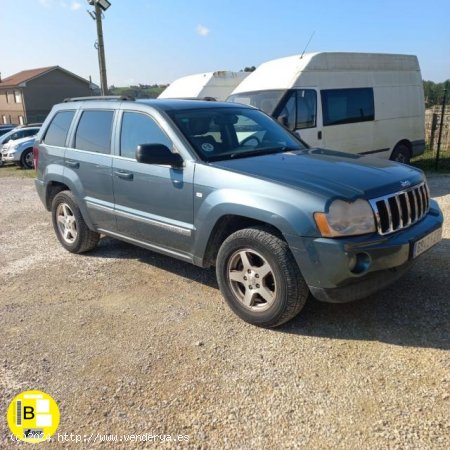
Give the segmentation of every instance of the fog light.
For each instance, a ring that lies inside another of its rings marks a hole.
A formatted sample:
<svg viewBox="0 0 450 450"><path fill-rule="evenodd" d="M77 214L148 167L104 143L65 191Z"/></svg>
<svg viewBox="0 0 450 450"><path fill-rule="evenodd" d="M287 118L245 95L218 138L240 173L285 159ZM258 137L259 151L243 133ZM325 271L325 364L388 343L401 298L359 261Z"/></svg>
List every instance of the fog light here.
<svg viewBox="0 0 450 450"><path fill-rule="evenodd" d="M362 274L368 271L371 261L370 256L366 253L359 253L355 255L350 255L349 260L349 269L352 273L357 274Z"/></svg>

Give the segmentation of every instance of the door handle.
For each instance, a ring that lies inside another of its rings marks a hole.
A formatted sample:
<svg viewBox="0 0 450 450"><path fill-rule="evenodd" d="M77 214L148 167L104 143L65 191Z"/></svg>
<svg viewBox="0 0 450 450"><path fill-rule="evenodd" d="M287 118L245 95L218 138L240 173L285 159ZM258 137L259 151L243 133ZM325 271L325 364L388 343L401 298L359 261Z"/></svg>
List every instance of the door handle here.
<svg viewBox="0 0 450 450"><path fill-rule="evenodd" d="M114 173L120 178L130 180L134 179L133 178L133 173L122 171L115 171Z"/></svg>
<svg viewBox="0 0 450 450"><path fill-rule="evenodd" d="M317 137L320 141L322 138L322 131L318 131Z"/></svg>
<svg viewBox="0 0 450 450"><path fill-rule="evenodd" d="M66 166L73 168L79 168L80 165L79 162L72 160L66 160Z"/></svg>

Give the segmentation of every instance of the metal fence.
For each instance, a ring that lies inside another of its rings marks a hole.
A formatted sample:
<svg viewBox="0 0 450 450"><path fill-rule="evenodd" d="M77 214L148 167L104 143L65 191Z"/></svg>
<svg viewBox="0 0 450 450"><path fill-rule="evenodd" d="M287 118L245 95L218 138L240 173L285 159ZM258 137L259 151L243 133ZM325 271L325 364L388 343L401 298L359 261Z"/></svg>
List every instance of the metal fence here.
<svg viewBox="0 0 450 450"><path fill-rule="evenodd" d="M442 111L442 105L437 105L432 108L425 111L425 137L427 150L426 153L430 159L436 160L438 151L438 145ZM448 170L450 169L450 104L445 109L443 120L441 139L441 143L439 153L439 167Z"/></svg>

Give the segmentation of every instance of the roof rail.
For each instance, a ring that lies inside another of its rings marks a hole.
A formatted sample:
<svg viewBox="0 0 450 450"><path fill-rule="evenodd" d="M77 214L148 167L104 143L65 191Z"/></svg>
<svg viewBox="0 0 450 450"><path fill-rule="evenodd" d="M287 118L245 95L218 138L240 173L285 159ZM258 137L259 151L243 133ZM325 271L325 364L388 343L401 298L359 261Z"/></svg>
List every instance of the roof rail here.
<svg viewBox="0 0 450 450"><path fill-rule="evenodd" d="M133 100L133 99L129 97L125 96L89 96L87 97L81 97L67 98L63 100L64 103L69 102L81 101L100 100L106 100L104 101L111 100L134 101Z"/></svg>

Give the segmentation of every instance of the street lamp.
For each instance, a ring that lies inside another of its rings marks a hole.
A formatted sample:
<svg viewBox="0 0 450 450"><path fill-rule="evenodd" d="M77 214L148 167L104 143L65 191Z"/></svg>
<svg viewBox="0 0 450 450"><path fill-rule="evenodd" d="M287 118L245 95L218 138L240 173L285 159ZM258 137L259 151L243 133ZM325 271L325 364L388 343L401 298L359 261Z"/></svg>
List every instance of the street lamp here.
<svg viewBox="0 0 450 450"><path fill-rule="evenodd" d="M100 72L101 92L103 96L107 95L108 91L106 71L105 55L102 25L102 17L103 11L106 11L112 4L107 0L87 0L90 5L96 7L94 12L87 11L96 22L97 28L97 35L98 39L96 45L98 52L99 66Z"/></svg>

